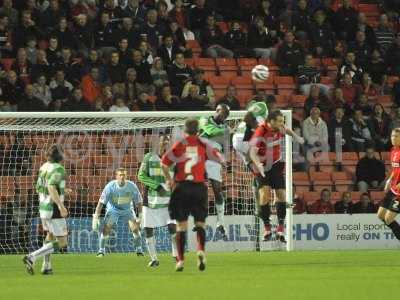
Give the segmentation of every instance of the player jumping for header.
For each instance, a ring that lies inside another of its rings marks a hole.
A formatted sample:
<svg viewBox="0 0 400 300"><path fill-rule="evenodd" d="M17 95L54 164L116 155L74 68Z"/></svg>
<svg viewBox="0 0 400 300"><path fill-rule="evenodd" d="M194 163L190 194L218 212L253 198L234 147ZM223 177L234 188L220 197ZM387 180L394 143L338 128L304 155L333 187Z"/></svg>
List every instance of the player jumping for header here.
<svg viewBox="0 0 400 300"><path fill-rule="evenodd" d="M109 238L113 226L117 223L120 218L128 221L129 227L132 231L135 248L138 256L143 256L143 253L141 245L140 222L140 218L137 218L134 209L135 205L138 207L139 215L141 214L142 204L142 197L135 183L131 181L127 180L127 171L123 168L118 168L116 171L116 179L109 182L105 187L101 195L94 214L92 222L92 229L98 231L100 224L100 216L103 206L106 205L106 212L104 220L104 224L99 241L99 249L96 257L103 257L105 254L105 246Z"/></svg>

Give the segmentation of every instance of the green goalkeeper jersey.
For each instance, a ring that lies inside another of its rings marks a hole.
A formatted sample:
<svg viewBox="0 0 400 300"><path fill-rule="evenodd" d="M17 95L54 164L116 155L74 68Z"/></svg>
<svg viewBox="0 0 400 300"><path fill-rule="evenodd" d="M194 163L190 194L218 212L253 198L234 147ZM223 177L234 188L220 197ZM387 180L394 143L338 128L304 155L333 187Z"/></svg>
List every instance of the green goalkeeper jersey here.
<svg viewBox="0 0 400 300"><path fill-rule="evenodd" d="M61 218L60 213L57 206L54 203L49 194L48 187L52 185L56 187L60 197L61 202L65 201L64 200L65 178L66 177L65 170L64 166L58 163L47 162L41 166L38 177L36 185L36 190L39 196L39 210L41 218Z"/></svg>
<svg viewBox="0 0 400 300"><path fill-rule="evenodd" d="M144 157L138 173L138 178L141 183L145 185L146 191L143 203L143 205L152 208L159 208L168 207L169 202L171 194L171 191L167 187L165 183L166 182L165 177L162 171L161 164L161 159L157 154L149 152Z"/></svg>
<svg viewBox="0 0 400 300"><path fill-rule="evenodd" d="M222 151L222 148L229 136L229 129L226 123L217 124L212 116L208 117L204 117L200 119L199 124L200 133L199 134L200 137L208 139L213 145L215 147L220 151Z"/></svg>
<svg viewBox="0 0 400 300"><path fill-rule="evenodd" d="M267 118L268 114L268 109L267 105L263 102L259 102L251 101L247 107L247 111L252 113L259 123L263 121Z"/></svg>

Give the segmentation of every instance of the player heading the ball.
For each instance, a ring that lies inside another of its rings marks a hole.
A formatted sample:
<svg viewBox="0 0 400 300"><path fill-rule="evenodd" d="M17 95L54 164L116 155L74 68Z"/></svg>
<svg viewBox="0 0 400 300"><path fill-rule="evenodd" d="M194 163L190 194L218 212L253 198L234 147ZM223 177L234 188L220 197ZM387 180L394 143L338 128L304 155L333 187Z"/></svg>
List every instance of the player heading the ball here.
<svg viewBox="0 0 400 300"><path fill-rule="evenodd" d="M106 205L106 212L103 222L103 226L99 242L99 249L96 257L103 257L105 254L105 247L112 229L119 219L127 221L132 232L134 244L138 256L143 256L143 251L141 245L140 222L140 216L142 208L142 198L139 190L135 183L127 179L127 171L123 168L118 168L115 173L116 179L108 182L102 192L93 217L92 224L92 229L98 231L100 226L100 216L103 206ZM139 212L139 218L137 217L134 208L137 207Z"/></svg>
<svg viewBox="0 0 400 300"><path fill-rule="evenodd" d="M199 131L199 122L195 119L186 119L184 128L185 136L182 140L175 143L162 157L162 168L168 184L172 190L171 199L169 205L170 218L177 220L177 230L176 237L178 256L178 260L176 266L176 271L183 271L184 265L184 254L189 215L193 216L195 224L195 229L197 236L197 247L198 267L200 271L204 271L206 266L205 245L205 221L208 214L208 200L205 173L206 160L213 160L219 163L225 163L224 159L218 150L213 147L206 140L201 138L197 135ZM170 167L175 163L175 174L173 179L170 173Z"/></svg>

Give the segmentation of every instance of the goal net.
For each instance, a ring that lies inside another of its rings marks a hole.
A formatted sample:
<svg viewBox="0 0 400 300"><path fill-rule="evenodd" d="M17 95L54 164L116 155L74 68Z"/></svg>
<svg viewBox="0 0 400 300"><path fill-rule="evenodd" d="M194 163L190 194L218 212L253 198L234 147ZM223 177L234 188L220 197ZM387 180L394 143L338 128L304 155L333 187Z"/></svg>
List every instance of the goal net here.
<svg viewBox="0 0 400 300"><path fill-rule="evenodd" d="M91 230L92 216L102 190L108 181L114 179L115 168L122 167L127 169L129 178L143 188L137 179L137 173L144 155L158 145L160 134L166 132L171 134L171 143L181 137L183 121L188 117L210 116L214 112L175 112L93 113L19 113L0 113L0 253L7 254L27 252L37 248L42 244L45 234L41 226L38 211L38 196L35 190L35 184L40 166L46 161L45 152L53 144L59 144L64 154L63 163L67 171L66 186L73 191L65 197L65 204L69 211L68 224L69 235L68 252L94 252L98 250L99 233ZM225 239L215 230L216 226L214 195L209 187L209 214L207 230L207 249L211 251L255 250L264 249L260 243L260 237L262 233L256 213L256 208L252 188L253 176L233 150L229 140L225 152L228 163L223 172L223 187L226 199L225 222L227 235ZM108 244L107 252L126 252L135 251L127 223L115 226ZM287 136L284 148L287 165L286 171L287 191L287 201L291 202L291 140ZM156 229L157 250L161 251L170 249L170 241L166 228ZM235 128L240 122L245 112L231 112L228 123L231 128ZM291 211L288 207L287 249L291 249ZM291 111L284 111L287 125L291 125ZM195 246L189 243L189 248Z"/></svg>

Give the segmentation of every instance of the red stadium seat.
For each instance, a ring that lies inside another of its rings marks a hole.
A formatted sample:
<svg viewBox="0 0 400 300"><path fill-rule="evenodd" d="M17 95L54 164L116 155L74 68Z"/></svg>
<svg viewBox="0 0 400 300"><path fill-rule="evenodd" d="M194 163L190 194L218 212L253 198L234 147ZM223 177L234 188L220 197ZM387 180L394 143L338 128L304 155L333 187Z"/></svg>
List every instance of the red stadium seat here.
<svg viewBox="0 0 400 300"><path fill-rule="evenodd" d="M217 58L216 60L216 64L218 69L220 72L227 71L236 71L236 73L238 69L237 65L236 60L232 58Z"/></svg>
<svg viewBox="0 0 400 300"><path fill-rule="evenodd" d="M194 65L199 68L203 69L205 71L211 71L215 72L216 70L215 60L212 58L194 58Z"/></svg>
<svg viewBox="0 0 400 300"><path fill-rule="evenodd" d="M219 76L212 76L208 78L208 79L210 83L214 89L225 89L226 91L227 86L230 85L230 79L229 77Z"/></svg>
<svg viewBox="0 0 400 300"><path fill-rule="evenodd" d="M383 191L371 191L370 194L371 200L376 204L377 204L383 200L385 196L385 192Z"/></svg>
<svg viewBox="0 0 400 300"><path fill-rule="evenodd" d="M238 77L233 77L231 80L232 85L233 85L238 89L252 89L254 88L252 79L250 77L236 76Z"/></svg>
<svg viewBox="0 0 400 300"><path fill-rule="evenodd" d="M336 191L347 191L352 190L353 184L352 176L348 173L344 172L333 172L332 175L332 180L334 183Z"/></svg>
<svg viewBox="0 0 400 300"><path fill-rule="evenodd" d="M332 182L330 173L324 172L310 172L310 178L313 183L314 190L321 190L325 188L328 188L329 190L333 190L333 184Z"/></svg>
<svg viewBox="0 0 400 300"><path fill-rule="evenodd" d="M244 70L250 71L254 68L253 67L257 65L257 59L253 58L239 58L238 61L238 65L241 71L246 71Z"/></svg>
<svg viewBox="0 0 400 300"><path fill-rule="evenodd" d="M320 199L320 192L317 192L313 191L315 192L310 192L304 193L303 200L309 205L313 203L319 199Z"/></svg>
<svg viewBox="0 0 400 300"><path fill-rule="evenodd" d="M291 99L291 103L293 107L304 107L305 101L307 98L307 96L303 95L292 95L290 99Z"/></svg>

